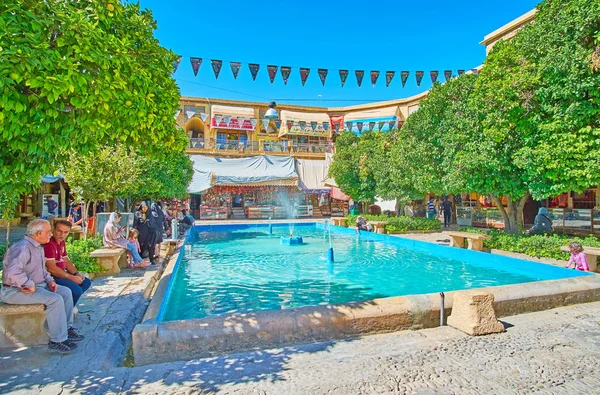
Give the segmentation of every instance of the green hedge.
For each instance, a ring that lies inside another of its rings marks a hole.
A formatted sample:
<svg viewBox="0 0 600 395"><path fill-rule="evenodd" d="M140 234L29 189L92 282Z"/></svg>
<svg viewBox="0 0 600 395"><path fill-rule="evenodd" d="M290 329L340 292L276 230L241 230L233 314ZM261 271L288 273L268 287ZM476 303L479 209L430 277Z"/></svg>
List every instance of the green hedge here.
<svg viewBox="0 0 600 395"><path fill-rule="evenodd" d="M103 246L102 239L100 235L93 238L78 240L69 239L67 242L67 250L69 257L76 267L78 271L89 273L99 273L105 270L98 264L96 259L90 258L89 254L93 251ZM7 248L4 244L0 244L0 272L2 269L2 262Z"/></svg>
<svg viewBox="0 0 600 395"><path fill-rule="evenodd" d="M383 215L362 215L370 221L384 221L389 223L384 228L385 232L393 233L416 230L441 230L441 224L439 220L435 219L430 219L418 217L408 217L404 216L396 217L391 217ZM358 215L350 215L346 217L348 220L348 226L354 227L357 219Z"/></svg>
<svg viewBox="0 0 600 395"><path fill-rule="evenodd" d="M473 233L488 233L492 238L484 241L484 247L488 248L520 253L539 258L551 258L564 260L568 260L570 256L569 252L561 251L560 248L567 245L571 242L575 241L580 243L584 246L595 247L600 247L600 240L594 236L581 237L577 237L559 234L537 235L526 235L528 234L516 235L508 234L501 230L492 229L488 232L482 229L472 228L463 228L462 231Z"/></svg>
<svg viewBox="0 0 600 395"><path fill-rule="evenodd" d="M101 234L95 237L91 237L87 239L75 240L70 239L67 243L67 252L70 259L76 267L78 271L89 273L99 273L105 270L98 264L96 259L90 258L90 253L95 250L100 248L103 246Z"/></svg>
<svg viewBox="0 0 600 395"><path fill-rule="evenodd" d="M576 241L580 243L584 246L595 247L600 247L600 242L595 236L589 236L585 238L554 234L546 235L512 235L497 231L490 231L491 240L484 240L484 246L490 248L521 253L540 258L541 257L568 260L571 255L567 252L559 250L562 246L566 246L571 242Z"/></svg>

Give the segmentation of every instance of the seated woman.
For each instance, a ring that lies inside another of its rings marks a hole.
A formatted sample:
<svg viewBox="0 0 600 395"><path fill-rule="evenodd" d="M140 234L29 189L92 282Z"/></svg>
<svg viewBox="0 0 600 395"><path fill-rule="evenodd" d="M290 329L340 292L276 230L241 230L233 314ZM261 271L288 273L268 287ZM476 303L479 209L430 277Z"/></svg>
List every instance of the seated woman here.
<svg viewBox="0 0 600 395"><path fill-rule="evenodd" d="M112 212L103 232L103 246L111 248L125 248L132 254L134 265L139 268L143 265L148 265L148 263L143 260L139 254L137 246L127 240L123 237L122 232L125 226L118 226L122 216L117 212Z"/></svg>
<svg viewBox="0 0 600 395"><path fill-rule="evenodd" d="M358 216L356 222L356 230L357 234L360 230L370 231L369 232L373 229L371 225L366 218L362 217L363 216Z"/></svg>
<svg viewBox="0 0 600 395"><path fill-rule="evenodd" d="M534 222L534 226L530 229L529 234L542 234L549 233L553 231L552 226L552 219L550 215L545 207L540 207L539 211L535 218Z"/></svg>

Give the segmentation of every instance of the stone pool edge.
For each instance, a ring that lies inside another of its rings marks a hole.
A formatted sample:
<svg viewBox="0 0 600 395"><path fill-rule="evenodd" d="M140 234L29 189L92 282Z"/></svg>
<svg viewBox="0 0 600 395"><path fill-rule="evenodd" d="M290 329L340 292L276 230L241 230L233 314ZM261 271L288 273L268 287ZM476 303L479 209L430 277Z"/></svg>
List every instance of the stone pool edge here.
<svg viewBox="0 0 600 395"><path fill-rule="evenodd" d="M162 276L142 321L133 329L132 338L135 366L157 363L201 358L259 348L272 348L320 341L350 339L362 335L428 328L439 326L440 296L436 293L393 297L333 305L309 306L283 310L276 310L165 322L158 322L157 318L175 266L180 258L178 251L171 258ZM567 305L600 301L600 275L591 275L580 277L480 288L494 295L496 316L501 317L544 310ZM454 292L445 292L445 317L451 313Z"/></svg>

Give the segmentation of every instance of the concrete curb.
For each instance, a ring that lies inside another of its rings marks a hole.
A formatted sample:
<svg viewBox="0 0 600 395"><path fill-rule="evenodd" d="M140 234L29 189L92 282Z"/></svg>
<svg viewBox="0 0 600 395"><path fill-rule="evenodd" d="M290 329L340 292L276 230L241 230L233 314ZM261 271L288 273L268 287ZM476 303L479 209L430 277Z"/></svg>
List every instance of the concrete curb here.
<svg viewBox="0 0 600 395"><path fill-rule="evenodd" d="M156 322L156 307L148 312L142 324L137 325L133 333L134 356L136 365L200 358L251 349L279 347L287 345L348 338L369 334L390 332L400 330L430 328L440 326L440 297L438 293L385 298L337 305L300 307L295 309L266 311L248 314L238 314L197 319L163 322ZM538 311L566 305L596 301L600 300L600 275L485 288L479 290L494 294L496 315L500 317ZM447 292L445 303L445 316L450 315L454 292ZM166 292L166 285L160 284L153 302L160 305L159 291ZM167 267L174 266L176 261L172 260Z"/></svg>

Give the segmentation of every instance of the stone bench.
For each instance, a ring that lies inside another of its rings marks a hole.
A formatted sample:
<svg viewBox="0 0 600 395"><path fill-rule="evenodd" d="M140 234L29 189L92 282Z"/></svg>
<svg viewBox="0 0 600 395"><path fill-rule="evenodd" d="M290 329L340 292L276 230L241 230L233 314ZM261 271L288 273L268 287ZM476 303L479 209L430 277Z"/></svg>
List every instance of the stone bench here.
<svg viewBox="0 0 600 395"><path fill-rule="evenodd" d="M368 222L372 225L373 231L373 232L381 234L385 233L384 232L384 228L388 223L389 222L381 221L370 221Z"/></svg>
<svg viewBox="0 0 600 395"><path fill-rule="evenodd" d="M346 227L347 225L347 218L331 218L331 219L333 222L334 226L339 226Z"/></svg>
<svg viewBox="0 0 600 395"><path fill-rule="evenodd" d="M104 247L94 251L90 253L90 258L96 258L98 262L106 271L97 274L100 275L111 275L120 273L120 268L129 268L128 263L127 250L124 248L114 248Z"/></svg>
<svg viewBox="0 0 600 395"><path fill-rule="evenodd" d="M455 247L464 248L464 240L467 239L468 243L468 249L479 251L483 251L483 240L491 238L490 236L481 234L477 234L465 232L453 231L442 232L450 236L451 242L451 246Z"/></svg>
<svg viewBox="0 0 600 395"><path fill-rule="evenodd" d="M586 257L588 264L590 268L590 272L597 272L597 257L600 256L600 248L590 247L583 246L583 251ZM567 246L562 246L561 249L563 251L570 252L570 248Z"/></svg>
<svg viewBox="0 0 600 395"><path fill-rule="evenodd" d="M45 306L41 304L24 305L18 304L6 304L0 300L0 348L17 348L25 346L30 346L48 344L49 338L44 327L45 317Z"/></svg>

